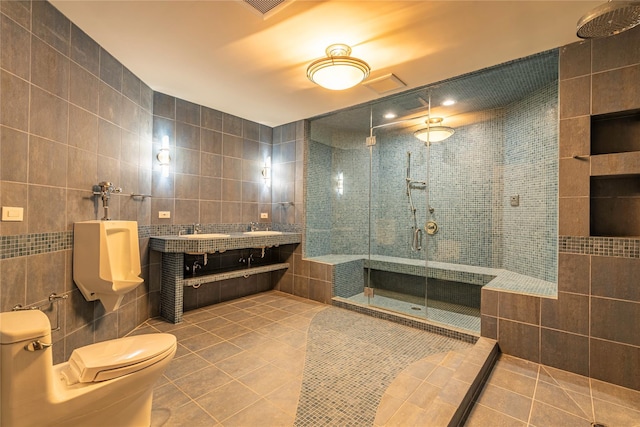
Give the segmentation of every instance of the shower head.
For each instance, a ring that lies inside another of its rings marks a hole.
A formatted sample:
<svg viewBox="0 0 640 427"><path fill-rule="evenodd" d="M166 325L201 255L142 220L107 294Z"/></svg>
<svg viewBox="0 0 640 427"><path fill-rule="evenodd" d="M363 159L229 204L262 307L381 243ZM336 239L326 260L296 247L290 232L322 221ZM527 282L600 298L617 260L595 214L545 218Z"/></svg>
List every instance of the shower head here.
<svg viewBox="0 0 640 427"><path fill-rule="evenodd" d="M584 39L605 37L617 34L632 28L640 24L640 1L610 1L593 9L586 14L578 21L577 28L577 36Z"/></svg>

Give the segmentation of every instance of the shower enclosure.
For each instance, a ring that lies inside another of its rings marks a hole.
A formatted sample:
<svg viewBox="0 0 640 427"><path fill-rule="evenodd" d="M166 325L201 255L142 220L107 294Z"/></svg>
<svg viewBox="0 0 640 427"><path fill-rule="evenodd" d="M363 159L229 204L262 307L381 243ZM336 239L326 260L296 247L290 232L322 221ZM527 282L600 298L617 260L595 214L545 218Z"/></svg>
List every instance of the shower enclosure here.
<svg viewBox="0 0 640 427"><path fill-rule="evenodd" d="M311 120L307 172L307 204L305 256L334 264L336 273L334 297L357 305L377 308L475 333L479 332L480 289L504 270L536 281L556 283L557 264L557 221L558 51L550 51L519 60ZM455 131L449 138L436 142L435 134L425 142L414 135L418 129L446 126ZM444 118L443 123L428 123L433 118Z"/></svg>

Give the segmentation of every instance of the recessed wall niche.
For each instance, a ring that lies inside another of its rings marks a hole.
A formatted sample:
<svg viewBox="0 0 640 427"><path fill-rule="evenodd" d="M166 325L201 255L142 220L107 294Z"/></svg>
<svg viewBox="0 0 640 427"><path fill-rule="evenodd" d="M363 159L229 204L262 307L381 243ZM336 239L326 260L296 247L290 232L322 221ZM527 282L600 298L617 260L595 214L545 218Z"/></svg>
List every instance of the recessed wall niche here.
<svg viewBox="0 0 640 427"><path fill-rule="evenodd" d="M640 109L591 117L590 225L591 236L635 237L640 236Z"/></svg>

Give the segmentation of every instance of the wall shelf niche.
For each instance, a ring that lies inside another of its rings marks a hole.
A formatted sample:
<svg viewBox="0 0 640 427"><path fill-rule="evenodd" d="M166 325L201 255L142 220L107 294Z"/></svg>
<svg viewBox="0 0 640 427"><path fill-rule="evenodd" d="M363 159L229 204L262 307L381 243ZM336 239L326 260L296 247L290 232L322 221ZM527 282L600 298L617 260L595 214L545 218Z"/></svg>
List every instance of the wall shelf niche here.
<svg viewBox="0 0 640 427"><path fill-rule="evenodd" d="M590 235L595 236L620 237L640 237L640 110L631 110L591 117L590 211Z"/></svg>

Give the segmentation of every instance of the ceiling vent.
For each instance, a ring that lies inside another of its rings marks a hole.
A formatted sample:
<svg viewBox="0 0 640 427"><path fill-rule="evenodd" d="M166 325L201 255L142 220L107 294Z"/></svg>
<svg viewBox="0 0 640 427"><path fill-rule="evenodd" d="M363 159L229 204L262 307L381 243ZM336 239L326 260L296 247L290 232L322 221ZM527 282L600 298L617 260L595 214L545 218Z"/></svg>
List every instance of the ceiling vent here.
<svg viewBox="0 0 640 427"><path fill-rule="evenodd" d="M295 0L242 0L241 2L246 5L250 7L253 12L258 14L264 18L262 19L267 19L280 11Z"/></svg>
<svg viewBox="0 0 640 427"><path fill-rule="evenodd" d="M365 86L381 95L383 95L397 90L406 87L406 84L393 74L389 74L373 79L367 80L361 84Z"/></svg>

